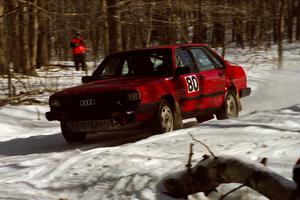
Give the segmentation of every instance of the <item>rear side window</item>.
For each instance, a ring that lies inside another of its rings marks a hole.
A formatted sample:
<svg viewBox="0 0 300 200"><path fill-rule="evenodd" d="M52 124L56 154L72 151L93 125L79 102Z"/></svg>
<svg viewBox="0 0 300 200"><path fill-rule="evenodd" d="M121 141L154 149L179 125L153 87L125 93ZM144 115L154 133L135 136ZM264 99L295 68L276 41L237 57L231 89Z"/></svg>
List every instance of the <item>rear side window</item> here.
<svg viewBox="0 0 300 200"><path fill-rule="evenodd" d="M121 76L127 75L129 72L128 62L126 59L123 64L121 72Z"/></svg>
<svg viewBox="0 0 300 200"><path fill-rule="evenodd" d="M207 53L214 62L215 63L217 68L225 68L225 66L221 58L214 52L210 49L208 47L204 47L205 52Z"/></svg>
<svg viewBox="0 0 300 200"><path fill-rule="evenodd" d="M212 69L215 69L215 66L213 62L212 61L204 51L203 49L199 48L192 48L191 51L195 59L200 71L204 71Z"/></svg>

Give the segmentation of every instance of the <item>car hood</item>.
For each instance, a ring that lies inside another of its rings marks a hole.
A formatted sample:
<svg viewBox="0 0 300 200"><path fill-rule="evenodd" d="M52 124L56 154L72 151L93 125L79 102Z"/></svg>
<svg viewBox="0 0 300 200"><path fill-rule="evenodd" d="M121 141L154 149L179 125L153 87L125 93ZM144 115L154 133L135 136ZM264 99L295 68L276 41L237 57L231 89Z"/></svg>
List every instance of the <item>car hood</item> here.
<svg viewBox="0 0 300 200"><path fill-rule="evenodd" d="M110 92L119 91L130 90L135 89L150 82L158 80L162 78L163 77L124 77L120 78L114 78L102 80L99 80L88 83L73 87L65 89L61 91L54 94L53 96L64 96L83 95Z"/></svg>

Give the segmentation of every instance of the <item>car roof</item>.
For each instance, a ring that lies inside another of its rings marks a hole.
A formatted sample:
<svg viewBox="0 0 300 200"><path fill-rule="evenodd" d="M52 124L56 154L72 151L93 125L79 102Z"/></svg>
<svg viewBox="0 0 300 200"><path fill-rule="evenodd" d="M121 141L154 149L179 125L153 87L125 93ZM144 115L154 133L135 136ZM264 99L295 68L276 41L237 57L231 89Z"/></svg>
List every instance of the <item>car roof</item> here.
<svg viewBox="0 0 300 200"><path fill-rule="evenodd" d="M184 47L188 47L203 46L209 46L206 44L200 44L192 43L189 43L185 44L178 44L170 45L154 46L148 47L136 49L134 50L152 49L162 49L171 48L169 49Z"/></svg>
<svg viewBox="0 0 300 200"><path fill-rule="evenodd" d="M168 45L154 46L142 48L138 48L130 50L123 51L112 53L114 54L130 52L140 51L147 50L165 49L173 49L185 47L197 47L207 46L209 45L205 44L189 43L185 44L180 44Z"/></svg>

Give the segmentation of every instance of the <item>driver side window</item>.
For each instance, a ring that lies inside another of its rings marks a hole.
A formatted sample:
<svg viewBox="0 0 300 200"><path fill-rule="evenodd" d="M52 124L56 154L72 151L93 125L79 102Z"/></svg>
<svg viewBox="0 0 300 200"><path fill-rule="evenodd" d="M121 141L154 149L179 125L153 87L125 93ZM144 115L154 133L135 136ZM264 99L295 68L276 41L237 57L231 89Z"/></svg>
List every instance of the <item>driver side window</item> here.
<svg viewBox="0 0 300 200"><path fill-rule="evenodd" d="M118 74L119 66L121 59L119 58L111 58L106 65L106 66L103 71L102 74L103 75L116 75Z"/></svg>
<svg viewBox="0 0 300 200"><path fill-rule="evenodd" d="M189 67L191 70L191 72L196 72L197 70L193 61L188 51L184 49L177 49L176 52L176 66L179 67Z"/></svg>

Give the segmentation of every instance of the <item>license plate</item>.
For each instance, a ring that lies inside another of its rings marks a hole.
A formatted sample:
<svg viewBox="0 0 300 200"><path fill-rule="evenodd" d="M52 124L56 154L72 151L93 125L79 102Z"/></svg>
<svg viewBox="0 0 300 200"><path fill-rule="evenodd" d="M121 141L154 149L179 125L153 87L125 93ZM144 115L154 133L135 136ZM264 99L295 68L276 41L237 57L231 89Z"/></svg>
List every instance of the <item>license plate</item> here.
<svg viewBox="0 0 300 200"><path fill-rule="evenodd" d="M119 123L112 119L108 119L110 120L96 120L88 121L72 122L68 122L67 125L70 130L82 132L89 131L98 131L113 130L119 127L120 125Z"/></svg>

